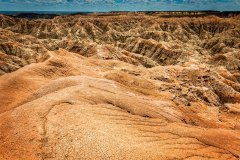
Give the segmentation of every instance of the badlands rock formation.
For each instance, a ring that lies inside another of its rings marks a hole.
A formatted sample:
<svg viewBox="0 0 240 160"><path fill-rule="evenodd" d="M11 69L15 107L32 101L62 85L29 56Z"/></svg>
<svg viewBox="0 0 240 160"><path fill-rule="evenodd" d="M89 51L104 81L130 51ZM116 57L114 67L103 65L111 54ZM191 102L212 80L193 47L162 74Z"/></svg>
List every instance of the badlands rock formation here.
<svg viewBox="0 0 240 160"><path fill-rule="evenodd" d="M112 13L110 14L101 14L58 16L52 19L22 19L0 15L0 160L14 160L81 159L183 159L192 160L197 159L238 160L240 156L240 15L221 17L211 15L207 16L183 16L179 18L172 16L166 18L157 13L150 14L142 13Z"/></svg>

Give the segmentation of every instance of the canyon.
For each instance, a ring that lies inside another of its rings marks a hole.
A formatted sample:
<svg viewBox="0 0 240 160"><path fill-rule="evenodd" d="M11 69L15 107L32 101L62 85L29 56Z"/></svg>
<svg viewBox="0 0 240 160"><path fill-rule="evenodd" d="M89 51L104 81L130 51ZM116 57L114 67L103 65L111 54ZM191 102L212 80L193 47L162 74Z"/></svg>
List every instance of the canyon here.
<svg viewBox="0 0 240 160"><path fill-rule="evenodd" d="M173 12L113 12L111 13L98 13L55 16L48 19L39 17L35 18L28 18L0 15L0 160L34 159L38 160L53 159L180 159L192 160L196 159L236 160L240 159L240 14L236 13L223 16L198 12Z"/></svg>

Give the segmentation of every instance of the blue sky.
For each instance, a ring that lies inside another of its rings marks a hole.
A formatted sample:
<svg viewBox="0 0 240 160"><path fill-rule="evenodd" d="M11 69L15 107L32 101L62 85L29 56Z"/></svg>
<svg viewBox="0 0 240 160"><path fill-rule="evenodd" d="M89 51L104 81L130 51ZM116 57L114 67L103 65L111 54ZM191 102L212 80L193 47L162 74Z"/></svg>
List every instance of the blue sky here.
<svg viewBox="0 0 240 160"><path fill-rule="evenodd" d="M142 11L151 10L214 10L227 11L225 10L232 11L240 11L240 0L0 0L0 11L106 11L127 10L131 11L144 10Z"/></svg>

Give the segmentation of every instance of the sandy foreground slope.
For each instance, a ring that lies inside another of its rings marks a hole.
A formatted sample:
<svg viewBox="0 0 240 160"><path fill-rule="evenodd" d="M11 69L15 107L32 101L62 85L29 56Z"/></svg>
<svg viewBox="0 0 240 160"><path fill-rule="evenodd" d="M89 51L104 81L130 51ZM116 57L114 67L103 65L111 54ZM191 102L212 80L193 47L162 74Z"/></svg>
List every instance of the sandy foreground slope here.
<svg viewBox="0 0 240 160"><path fill-rule="evenodd" d="M240 16L234 16L222 18L214 16L171 18L164 18L157 14L149 15L142 13L123 13L119 15L88 15L60 16L53 19L18 19L0 15L0 159L6 160L33 159L148 159L195 159L238 160L240 155L240 33Z"/></svg>

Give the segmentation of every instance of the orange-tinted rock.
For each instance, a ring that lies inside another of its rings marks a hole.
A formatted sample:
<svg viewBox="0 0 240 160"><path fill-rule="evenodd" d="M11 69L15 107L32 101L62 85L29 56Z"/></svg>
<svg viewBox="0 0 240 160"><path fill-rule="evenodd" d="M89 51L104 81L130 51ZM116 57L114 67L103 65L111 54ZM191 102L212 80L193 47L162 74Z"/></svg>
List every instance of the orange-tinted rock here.
<svg viewBox="0 0 240 160"><path fill-rule="evenodd" d="M201 17L164 18L156 14L150 15L142 13L124 13L111 15L97 14L55 17L54 19L38 19L32 20L11 18L1 15L0 28L0 150L0 159L6 160L23 159L190 159L215 159L224 160L229 159L238 160L240 155L240 114L239 47L236 47L240 40L238 35L240 28L239 17L233 17L223 18L211 16Z"/></svg>

